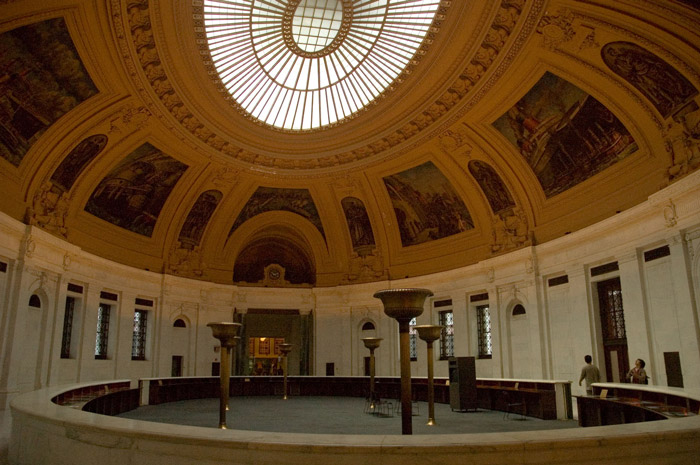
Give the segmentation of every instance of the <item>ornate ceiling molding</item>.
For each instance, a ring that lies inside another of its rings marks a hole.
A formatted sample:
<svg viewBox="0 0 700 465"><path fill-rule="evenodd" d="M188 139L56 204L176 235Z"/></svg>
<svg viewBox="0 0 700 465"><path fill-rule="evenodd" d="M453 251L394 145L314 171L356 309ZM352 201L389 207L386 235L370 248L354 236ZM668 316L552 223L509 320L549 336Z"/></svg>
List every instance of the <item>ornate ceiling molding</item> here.
<svg viewBox="0 0 700 465"><path fill-rule="evenodd" d="M172 84L161 59L154 35L152 18L153 14L152 7L158 3L152 0L126 0L127 14L125 18L119 13L123 10L116 5L112 12L116 31L127 31L123 36L117 35L122 42L128 38L132 44L122 43L122 50L135 49L134 65L140 66L142 74L161 103L182 127L200 141L218 152L241 162L271 169L296 171L332 168L373 158L397 148L432 127L464 99L491 70L493 64L497 61L525 9L526 0L502 0L485 37L466 67L451 86L420 114L390 134L372 141L361 147L338 154L322 155L316 158L290 159L244 149L226 135L214 132L205 122L196 117L177 92ZM508 66L500 59L499 74ZM198 40L205 49L199 51L206 58L206 43ZM145 90L141 83L135 83L142 94ZM435 128L435 133L442 133L445 127ZM437 16L444 18L444 6ZM477 100L485 93L482 88ZM112 0L119 4L125 0ZM511 60L515 53L509 53Z"/></svg>

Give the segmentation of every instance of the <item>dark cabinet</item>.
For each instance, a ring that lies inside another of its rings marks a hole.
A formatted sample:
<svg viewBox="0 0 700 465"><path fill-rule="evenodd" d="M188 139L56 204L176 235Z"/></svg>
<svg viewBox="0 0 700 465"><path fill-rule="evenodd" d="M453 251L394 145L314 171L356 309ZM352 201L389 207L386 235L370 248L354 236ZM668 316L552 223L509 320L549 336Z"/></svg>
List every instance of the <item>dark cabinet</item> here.
<svg viewBox="0 0 700 465"><path fill-rule="evenodd" d="M452 357L448 359L449 367L449 380L450 406L452 410L464 411L477 409L477 389L476 384L475 361L475 357Z"/></svg>

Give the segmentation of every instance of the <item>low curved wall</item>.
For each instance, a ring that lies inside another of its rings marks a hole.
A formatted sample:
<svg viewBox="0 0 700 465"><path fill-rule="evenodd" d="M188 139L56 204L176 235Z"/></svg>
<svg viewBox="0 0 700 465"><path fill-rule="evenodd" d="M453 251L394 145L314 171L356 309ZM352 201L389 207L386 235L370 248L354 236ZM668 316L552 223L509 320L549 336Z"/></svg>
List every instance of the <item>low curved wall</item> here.
<svg viewBox="0 0 700 465"><path fill-rule="evenodd" d="M53 403L51 399L75 386L49 388L17 396L12 403L13 423L9 454L10 465L110 464L145 463L152 465L216 464L297 465L320 463L331 465L368 463L393 465L423 462L461 464L485 463L497 465L594 463L599 464L694 464L700 454L700 416L657 422L587 428L505 433L406 436L396 435L325 435L257 432L163 424L93 414Z"/></svg>

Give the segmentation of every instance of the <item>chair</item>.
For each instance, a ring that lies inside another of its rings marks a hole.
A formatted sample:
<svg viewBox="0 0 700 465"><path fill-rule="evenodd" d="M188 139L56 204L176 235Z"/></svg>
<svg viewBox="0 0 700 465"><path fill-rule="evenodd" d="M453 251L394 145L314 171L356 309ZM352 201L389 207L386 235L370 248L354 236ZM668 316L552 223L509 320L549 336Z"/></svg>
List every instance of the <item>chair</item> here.
<svg viewBox="0 0 700 465"><path fill-rule="evenodd" d="M511 413L519 413L521 416L520 420L525 420L525 403L513 400L511 394L507 391L502 391L502 398L503 404L505 408L504 412L503 419L504 420L509 418Z"/></svg>

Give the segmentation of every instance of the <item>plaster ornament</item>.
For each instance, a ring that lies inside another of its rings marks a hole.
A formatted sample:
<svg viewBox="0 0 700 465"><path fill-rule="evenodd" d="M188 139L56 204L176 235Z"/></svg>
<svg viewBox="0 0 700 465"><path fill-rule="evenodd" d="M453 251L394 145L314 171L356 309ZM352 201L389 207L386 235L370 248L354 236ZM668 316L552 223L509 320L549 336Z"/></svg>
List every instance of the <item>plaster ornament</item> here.
<svg viewBox="0 0 700 465"><path fill-rule="evenodd" d="M361 254L357 253L353 253L349 265L349 273L345 275L344 283L355 283L375 281L385 276L385 271L383 267L383 261L380 253L373 247L371 253Z"/></svg>
<svg viewBox="0 0 700 465"><path fill-rule="evenodd" d="M40 227L44 230L67 237L67 230L65 221L70 205L70 198L68 192L58 193L52 190L53 184L47 180L34 195L32 199L32 203L27 212L28 220L28 224Z"/></svg>
<svg viewBox="0 0 700 465"><path fill-rule="evenodd" d="M665 221L666 227L670 228L676 226L678 218L677 216L676 207L671 199L668 204L664 206L663 210L663 214Z"/></svg>
<svg viewBox="0 0 700 465"><path fill-rule="evenodd" d="M70 269L73 262L73 256L70 254L66 253L63 258L62 265L64 271L68 271Z"/></svg>
<svg viewBox="0 0 700 465"><path fill-rule="evenodd" d="M516 206L505 212L493 216L492 221L492 240L491 249L492 253L498 253L520 247L529 243L530 241L529 229L526 215L522 209Z"/></svg>
<svg viewBox="0 0 700 465"><path fill-rule="evenodd" d="M200 246L196 246L192 249L186 248L178 241L176 247L171 251L166 268L170 273L181 276L188 277L202 277L204 274L204 265L202 261Z"/></svg>
<svg viewBox="0 0 700 465"><path fill-rule="evenodd" d="M543 35L543 44L546 49L551 50L557 49L564 43L571 41L576 33L572 25L574 18L573 13L567 9L560 9L556 15L545 15L541 20L537 28L537 32Z"/></svg>

